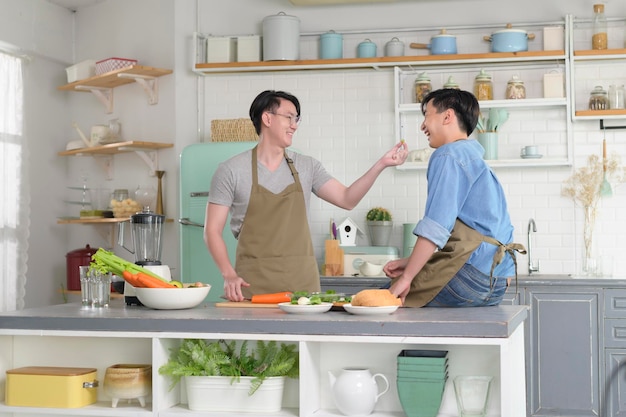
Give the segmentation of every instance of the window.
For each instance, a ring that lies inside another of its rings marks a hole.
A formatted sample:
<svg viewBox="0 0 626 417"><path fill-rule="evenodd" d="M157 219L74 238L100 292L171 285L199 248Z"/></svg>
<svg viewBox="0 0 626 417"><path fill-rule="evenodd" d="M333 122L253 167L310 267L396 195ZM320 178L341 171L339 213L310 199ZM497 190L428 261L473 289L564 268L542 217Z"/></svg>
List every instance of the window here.
<svg viewBox="0 0 626 417"><path fill-rule="evenodd" d="M24 289L26 277L27 241L29 222L29 207L24 173L26 168L24 147L25 141L23 134L23 99L22 59L0 51L0 289L0 311L9 311L24 308Z"/></svg>

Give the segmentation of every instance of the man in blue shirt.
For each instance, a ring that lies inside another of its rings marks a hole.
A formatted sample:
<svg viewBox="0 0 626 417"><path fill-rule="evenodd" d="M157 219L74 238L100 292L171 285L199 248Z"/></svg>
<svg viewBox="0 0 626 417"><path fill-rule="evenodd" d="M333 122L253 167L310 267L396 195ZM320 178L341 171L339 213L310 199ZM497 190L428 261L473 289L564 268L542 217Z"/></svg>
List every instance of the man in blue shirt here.
<svg viewBox="0 0 626 417"><path fill-rule="evenodd" d="M430 158L427 172L428 190L424 217L419 221L414 230L417 240L410 257L388 262L383 271L394 280L389 290L402 299L405 306L482 306L499 304L511 278L516 275L515 251L526 253L522 245L512 243L513 231L502 186L493 172L483 159L484 150L477 141L468 138L476 126L480 111L477 99L470 92L454 89L440 89L432 92L423 99L422 106L424 120L421 127L434 151Z"/></svg>

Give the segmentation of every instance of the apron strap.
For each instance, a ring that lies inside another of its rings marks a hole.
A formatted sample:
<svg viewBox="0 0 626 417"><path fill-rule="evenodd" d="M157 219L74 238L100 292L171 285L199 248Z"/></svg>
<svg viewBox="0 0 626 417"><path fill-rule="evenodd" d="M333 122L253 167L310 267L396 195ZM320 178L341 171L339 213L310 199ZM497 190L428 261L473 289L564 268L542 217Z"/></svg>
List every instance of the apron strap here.
<svg viewBox="0 0 626 417"><path fill-rule="evenodd" d="M495 269L495 267L501 263L504 257L505 253L509 254L513 261L515 270L516 290L517 292L517 284L518 276L516 255L515 252L522 254L527 254L526 248L522 245L518 243L514 243L504 244L500 242L496 239L488 236L484 236L484 241L491 244L498 246L495 255L494 255L490 273L490 284L493 277L493 273Z"/></svg>

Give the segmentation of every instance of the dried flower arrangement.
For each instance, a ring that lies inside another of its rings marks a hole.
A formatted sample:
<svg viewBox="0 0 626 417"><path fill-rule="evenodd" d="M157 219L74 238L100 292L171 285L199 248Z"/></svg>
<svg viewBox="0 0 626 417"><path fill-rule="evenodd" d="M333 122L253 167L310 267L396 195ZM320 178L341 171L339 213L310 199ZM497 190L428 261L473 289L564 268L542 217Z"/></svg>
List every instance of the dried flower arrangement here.
<svg viewBox="0 0 626 417"><path fill-rule="evenodd" d="M600 191L604 179L614 186L618 185L626 181L626 167L621 165L621 159L618 154L613 154L605 159L595 155L589 155L587 165L577 169L572 176L565 181L562 191L562 195L572 198L576 204L580 205L584 210L584 235L585 257L583 267L583 272L589 272L587 263L592 257L593 232L597 211L597 204L602 195Z"/></svg>

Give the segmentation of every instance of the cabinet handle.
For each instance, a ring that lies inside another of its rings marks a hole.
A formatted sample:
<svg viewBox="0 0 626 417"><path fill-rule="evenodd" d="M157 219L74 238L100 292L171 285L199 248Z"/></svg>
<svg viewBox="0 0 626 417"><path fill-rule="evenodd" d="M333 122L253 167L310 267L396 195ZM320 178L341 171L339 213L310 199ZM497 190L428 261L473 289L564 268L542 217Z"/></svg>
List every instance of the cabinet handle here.
<svg viewBox="0 0 626 417"><path fill-rule="evenodd" d="M99 386L99 384L98 380L94 380L93 382L83 382L83 388L95 388Z"/></svg>
<svg viewBox="0 0 626 417"><path fill-rule="evenodd" d="M204 228L204 225L199 223L190 221L189 218L181 218L178 220L181 225L193 226L200 227Z"/></svg>

